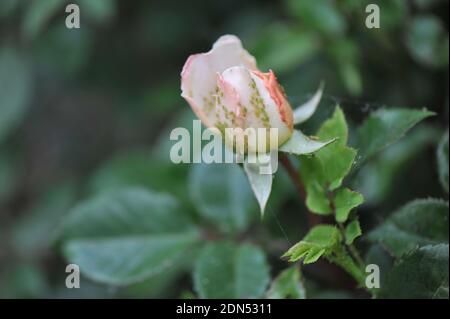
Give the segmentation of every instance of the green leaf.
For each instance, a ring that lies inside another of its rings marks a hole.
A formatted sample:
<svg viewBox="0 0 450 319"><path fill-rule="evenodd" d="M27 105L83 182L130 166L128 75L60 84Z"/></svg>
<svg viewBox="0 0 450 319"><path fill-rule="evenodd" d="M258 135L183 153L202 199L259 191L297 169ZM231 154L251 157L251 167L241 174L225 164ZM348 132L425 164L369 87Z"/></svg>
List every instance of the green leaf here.
<svg viewBox="0 0 450 319"><path fill-rule="evenodd" d="M310 230L303 240L291 247L282 257L287 257L290 262L294 262L303 258L303 264L310 264L316 262L321 257L326 258L329 262L337 264L347 272L357 281L359 285L364 285L365 273L354 261L347 253L341 241L342 239L341 234L336 227L329 225L318 225Z"/></svg>
<svg viewBox="0 0 450 319"><path fill-rule="evenodd" d="M348 92L353 96L357 96L361 95L363 88L362 73L359 68L355 61L357 59L349 59L348 56L346 58L341 60L337 62L337 66L340 74Z"/></svg>
<svg viewBox="0 0 450 319"><path fill-rule="evenodd" d="M339 140L334 144L334 148L343 147L341 146L346 146L348 138L348 129L347 124L344 113L340 107L336 106L335 110L331 118L325 121L321 126L318 131L317 136L323 139L337 138Z"/></svg>
<svg viewBox="0 0 450 319"><path fill-rule="evenodd" d="M393 31L403 28L404 23L407 19L409 7L407 2L399 0L391 1L393 0L381 0L376 3L379 5L380 9L383 12L380 16L380 22L381 28L386 30Z"/></svg>
<svg viewBox="0 0 450 319"><path fill-rule="evenodd" d="M314 57L314 54L320 49L320 44L317 38L313 32L305 32L305 29L301 32L297 29L282 23L273 23L262 31L262 35L253 52L257 53L258 59L258 64L263 69L271 68L277 70L277 74L281 74L286 73L290 70Z"/></svg>
<svg viewBox="0 0 450 319"><path fill-rule="evenodd" d="M78 0L79 5L81 10L85 13L88 18L99 23L106 23L112 19L116 12L116 1L112 0L104 1L96 1L82 0Z"/></svg>
<svg viewBox="0 0 450 319"><path fill-rule="evenodd" d="M319 214L327 215L332 212L327 193L333 191L341 185L344 178L349 172L353 164L356 154L355 150L346 146L348 137L348 129L344 114L338 105L332 117L323 123L317 134L321 140L325 140L336 139L335 142L320 150L311 156L302 156L299 158L300 164L300 172L307 191L307 199L306 203L310 211Z"/></svg>
<svg viewBox="0 0 450 319"><path fill-rule="evenodd" d="M8 16L12 16L19 4L19 1L15 0L4 0L0 2L0 18L4 19L4 18Z"/></svg>
<svg viewBox="0 0 450 319"><path fill-rule="evenodd" d="M212 243L204 248L197 261L193 276L195 290L201 298L261 298L269 282L269 267L263 252L257 247L247 244L238 245L227 242Z"/></svg>
<svg viewBox="0 0 450 319"><path fill-rule="evenodd" d="M362 231L358 220L354 220L348 224L345 229L345 241L347 245L351 245L354 241L354 240L362 235Z"/></svg>
<svg viewBox="0 0 450 319"><path fill-rule="evenodd" d="M213 222L222 230L226 232L234 232L244 230L249 224L253 218L257 216L254 196L248 182L247 178L242 170L239 166L232 164L196 164L191 169L189 179L189 188L192 201L202 216Z"/></svg>
<svg viewBox="0 0 450 319"><path fill-rule="evenodd" d="M23 214L13 226L11 239L15 251L21 258L28 259L39 257L50 252L51 244L55 235L55 228L63 221L65 216L75 201L76 195L76 191L74 185L70 183L58 184L45 191L33 204L30 209Z"/></svg>
<svg viewBox="0 0 450 319"><path fill-rule="evenodd" d="M439 18L431 15L425 16L421 15L413 19L409 25L406 42L407 46L412 57L418 62L426 66L437 68L447 66L449 61L449 37L445 27L441 22Z"/></svg>
<svg viewBox="0 0 450 319"><path fill-rule="evenodd" d="M315 112L319 104L322 97L324 87L324 83L321 83L318 90L316 92L308 101L301 105L296 108L293 112L294 124L299 124L304 122L308 120Z"/></svg>
<svg viewBox="0 0 450 319"><path fill-rule="evenodd" d="M377 243L371 245L366 254L364 260L366 265L375 264L379 267L380 271L380 288L384 285L388 274L394 265L395 259L381 244ZM377 293L375 290L374 292L376 295Z"/></svg>
<svg viewBox="0 0 450 319"><path fill-rule="evenodd" d="M316 154L322 165L326 184L328 184L329 189L333 190L340 186L344 178L349 172L353 164L354 159L356 155L356 151L346 146L348 138L348 129L344 113L338 105L332 117L323 123L318 132L317 135L320 139L325 140L337 138L336 142L323 149Z"/></svg>
<svg viewBox="0 0 450 319"><path fill-rule="evenodd" d="M28 63L23 55L17 51L11 48L3 48L0 48L0 136L0 143L4 140L9 133L20 123L24 116L30 99L32 82Z"/></svg>
<svg viewBox="0 0 450 319"><path fill-rule="evenodd" d="M311 247L309 250L309 251L305 256L303 262L304 264L308 264L315 263L326 251L326 249L324 248Z"/></svg>
<svg viewBox="0 0 450 319"><path fill-rule="evenodd" d="M47 296L50 291L49 283L43 270L39 267L35 265L23 263L8 267L2 267L2 271L0 274L0 282L2 283L0 286L0 298L5 299L39 298L43 296Z"/></svg>
<svg viewBox="0 0 450 319"><path fill-rule="evenodd" d="M391 198L399 196L398 187L401 182L406 183L403 177L407 174L413 163L419 159L425 153L425 150L436 144L440 136L439 130L433 126L424 123L412 131L396 143L378 154L368 162L365 163L358 171L355 179L352 180L352 184L364 195L364 202L369 206L373 207L387 201ZM409 187L401 191L409 191ZM426 175L425 171L421 176ZM418 176L418 181L422 178Z"/></svg>
<svg viewBox="0 0 450 319"><path fill-rule="evenodd" d="M380 291L379 297L384 298L395 298L422 299L441 298L448 299L449 271L449 248L448 244L440 244L438 245L429 245L418 248L407 255L396 264L388 274L385 282Z"/></svg>
<svg viewBox="0 0 450 319"><path fill-rule="evenodd" d="M152 193L138 188L129 188L118 191L110 192L86 201L73 208L63 223L60 230L60 239L63 252L68 261L79 265L82 274L93 280L112 285L125 285L141 281L152 276L158 275L176 265L183 262L183 256L191 253L200 240L199 235L185 216L179 213L181 208L176 199L168 195Z"/></svg>
<svg viewBox="0 0 450 319"><path fill-rule="evenodd" d="M299 267L294 265L282 271L273 281L266 295L268 299L285 299L289 298L294 299L306 299L306 293L304 285L302 281L301 274Z"/></svg>
<svg viewBox="0 0 450 319"><path fill-rule="evenodd" d="M175 195L184 201L188 200L186 181L188 170L186 165L177 165L151 155L148 151L138 150L136 151L128 151L117 155L103 164L94 174L90 180L89 189L92 193L97 193L119 189L124 187L133 186L141 187L151 189L155 191L165 191Z"/></svg>
<svg viewBox="0 0 450 319"><path fill-rule="evenodd" d="M115 297L122 298L147 298L145 299L154 298L167 298L172 296L174 285L185 276L185 272L192 272L194 261L198 255L197 249L194 254L191 252L190 256L184 255L182 263L176 263L172 266L168 268L162 273L156 276L152 276L144 281L140 282L115 290ZM187 262L185 258L188 258Z"/></svg>
<svg viewBox="0 0 450 319"><path fill-rule="evenodd" d="M307 195L306 204L310 211L314 213L323 215L327 215L332 213L332 211L326 189L322 185L317 182L313 182L308 183L307 191Z"/></svg>
<svg viewBox="0 0 450 319"><path fill-rule="evenodd" d="M372 241L380 243L393 254L399 257L417 247L431 244L448 243L449 233L448 217L449 215L449 204L441 200L431 199L424 199L410 202L391 215L384 223L369 233L368 238Z"/></svg>
<svg viewBox="0 0 450 319"><path fill-rule="evenodd" d="M280 151L283 152L300 155L305 154L310 154L316 152L322 148L335 141L335 139L330 139L324 142L309 138L299 131L295 129L290 139L279 148Z"/></svg>
<svg viewBox="0 0 450 319"><path fill-rule="evenodd" d="M90 279L111 285L127 285L144 280L149 277L153 276L160 275L174 264L180 262L182 254L189 248L199 240L195 233L177 233L168 235L151 235L125 236L125 238L82 239L72 240L65 244L63 250L66 257L70 262L79 265L82 273Z"/></svg>
<svg viewBox="0 0 450 319"><path fill-rule="evenodd" d="M323 0L317 0L313 1L305 0L291 0L287 1L288 9L290 13L298 17L301 22L311 29L329 35L338 35L343 33L346 28L345 20L339 11L336 5L333 1Z"/></svg>
<svg viewBox="0 0 450 319"><path fill-rule="evenodd" d="M310 230L303 240L291 247L282 257L288 257L290 262L294 262L302 258L305 264L313 263L319 259L323 255L331 254L339 244L341 237L337 228L330 225L318 225Z"/></svg>
<svg viewBox="0 0 450 319"><path fill-rule="evenodd" d="M328 46L329 53L333 59L340 78L346 89L352 96L358 96L361 94L363 85L362 82L362 77L358 63L360 60L358 46L354 40L346 39L339 39L331 42Z"/></svg>
<svg viewBox="0 0 450 319"><path fill-rule="evenodd" d="M48 73L56 74L60 77L74 77L81 73L89 60L94 49L95 34L93 34L91 27L85 24L84 16L85 17L83 9L81 9L81 28L77 29L68 29L63 21L58 22L50 26L45 32L38 36L39 40L33 43L33 61L39 61L40 68L45 67ZM69 13L63 13L66 17ZM64 12L63 8L60 12Z"/></svg>
<svg viewBox="0 0 450 319"><path fill-rule="evenodd" d="M0 204L11 196L18 186L19 182L19 169L20 165L18 165L17 159L9 152L4 152L0 151Z"/></svg>
<svg viewBox="0 0 450 319"><path fill-rule="evenodd" d="M336 212L336 221L343 224L347 220L351 210L362 204L364 200L362 195L347 188L341 188L336 192L335 196L334 201Z"/></svg>
<svg viewBox="0 0 450 319"><path fill-rule="evenodd" d="M23 20L22 29L25 35L29 38L33 39L43 29L45 25L50 19L59 9L63 7L65 0L49 0L45 1L32 1L28 2L26 9L25 15ZM63 9L60 10L63 12Z"/></svg>
<svg viewBox="0 0 450 319"><path fill-rule="evenodd" d="M321 161L324 168L325 174L327 181L330 190L333 190L341 186L342 182L345 177L350 171L354 162L356 155L356 151L348 147L337 148L334 153L330 150L318 155Z"/></svg>
<svg viewBox="0 0 450 319"><path fill-rule="evenodd" d="M372 113L361 126L357 129L356 136L356 147L359 151L362 160L366 160L385 148L399 140L409 130L418 123L428 117L429 117L435 114L425 109L421 110L398 108L382 108Z"/></svg>
<svg viewBox="0 0 450 319"><path fill-rule="evenodd" d="M449 190L449 130L443 136L439 144L437 151L438 164L439 178L442 185L444 189L448 194Z"/></svg>

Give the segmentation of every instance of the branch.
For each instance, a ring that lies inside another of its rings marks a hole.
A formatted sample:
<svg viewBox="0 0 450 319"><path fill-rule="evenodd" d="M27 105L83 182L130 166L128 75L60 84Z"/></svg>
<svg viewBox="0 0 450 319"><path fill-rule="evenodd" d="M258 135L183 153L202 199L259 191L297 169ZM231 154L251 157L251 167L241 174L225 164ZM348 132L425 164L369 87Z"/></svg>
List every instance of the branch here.
<svg viewBox="0 0 450 319"><path fill-rule="evenodd" d="M307 216L309 228L310 228L321 223L321 219L319 215L314 214L310 212L306 205L306 193L304 185L298 172L294 167L286 154L281 154L280 161L283 166L288 174L294 185L300 197L305 204L305 207L307 211Z"/></svg>

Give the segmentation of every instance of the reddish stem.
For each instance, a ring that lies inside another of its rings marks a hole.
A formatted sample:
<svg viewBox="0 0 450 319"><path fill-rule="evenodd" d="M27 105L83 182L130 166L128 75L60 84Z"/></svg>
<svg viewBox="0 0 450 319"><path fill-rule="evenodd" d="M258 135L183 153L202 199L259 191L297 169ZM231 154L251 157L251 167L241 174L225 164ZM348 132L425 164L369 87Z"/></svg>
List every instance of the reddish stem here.
<svg viewBox="0 0 450 319"><path fill-rule="evenodd" d="M304 185L299 174L295 168L292 164L287 155L283 154L280 157L280 161L283 166L288 174L298 192L299 195L303 202L306 202L306 193ZM307 212L307 216L309 228L311 228L316 225L321 223L321 218L317 215L310 212L305 204Z"/></svg>

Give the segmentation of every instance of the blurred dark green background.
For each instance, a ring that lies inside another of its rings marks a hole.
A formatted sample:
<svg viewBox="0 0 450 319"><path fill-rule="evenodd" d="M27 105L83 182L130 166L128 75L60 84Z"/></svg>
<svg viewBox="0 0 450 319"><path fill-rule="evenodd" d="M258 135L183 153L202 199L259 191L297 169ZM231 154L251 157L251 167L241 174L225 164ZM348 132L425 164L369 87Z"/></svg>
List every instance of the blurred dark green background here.
<svg viewBox="0 0 450 319"><path fill-rule="evenodd" d="M353 179L354 188L365 195L366 203L360 212L366 229L393 209L416 197L445 197L437 180L435 150L437 142L448 127L448 0L324 1L285 0L281 1L176 1L74 0L81 10L81 28L70 30L65 27L65 0L1 0L0 5L0 297L153 297L179 296L191 291L189 275L182 275L169 285L159 282L123 289L111 288L88 283L82 289L69 291L64 288L64 261L52 244L53 231L69 208L79 199L122 185L144 185L155 190L172 193L191 206L186 190L189 166L173 166L168 159L169 129L191 119L193 115L186 102L180 98L180 72L188 55L209 50L213 42L222 34L230 33L238 35L247 49L255 56L262 70L273 69L293 103L303 102L315 91L321 81L326 83L325 95L318 115L303 129L311 133L319 121L329 115L334 105L340 103L352 124L359 124L369 112L384 105L415 108L426 107L439 115L415 128L408 136L363 167ZM301 238L302 218L298 212L299 203L291 197L275 194L292 192L291 184L281 181L275 190L273 205L279 209L280 222L292 240ZM365 8L368 3L377 3L381 10L381 29L365 28ZM263 227L273 234L273 246L283 237L270 215L261 223L255 210L255 227ZM270 258L275 269L280 265L275 252Z"/></svg>

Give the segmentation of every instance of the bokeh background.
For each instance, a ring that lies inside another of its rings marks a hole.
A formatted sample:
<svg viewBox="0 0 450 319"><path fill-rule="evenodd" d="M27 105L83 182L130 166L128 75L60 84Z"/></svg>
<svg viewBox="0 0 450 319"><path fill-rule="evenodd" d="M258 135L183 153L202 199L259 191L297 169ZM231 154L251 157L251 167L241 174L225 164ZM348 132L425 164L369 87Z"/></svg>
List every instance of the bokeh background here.
<svg viewBox="0 0 450 319"><path fill-rule="evenodd" d="M190 165L174 166L168 158L170 128L189 124L193 114L185 101L180 98L180 72L188 55L209 50L213 42L222 34L231 33L239 36L248 50L256 57L261 70L273 69L293 103L300 103L312 95L322 80L327 85L319 114L303 129L310 134L320 121L329 115L337 102L343 107L351 126L358 124L372 111L383 106L418 108L427 107L438 115L418 126L397 144L377 156L352 178L353 187L365 195L366 202L360 211L363 228L369 229L394 209L415 197L445 197L436 174L436 145L448 126L448 5L446 0L324 1L292 0L160 1L74 0L81 10L81 28L70 30L65 27L65 0L1 0L0 5L0 297L179 297L193 294L189 272L182 272L174 279L122 288L114 288L84 281L81 289L64 289L65 262L52 240L54 230L75 203L94 194L125 185L139 185L173 194L182 200L194 219L200 219L188 194ZM279 257L286 244L286 236L293 242L300 239L305 228L303 205L296 199L290 182L280 177L271 204L278 218L270 214L261 222L256 208L244 236L251 234L267 249L273 273L285 266ZM320 266L306 271L307 278L311 278L311 297L355 297L359 293L347 289L351 284L344 275L337 284ZM377 3L381 10L381 29L365 28L365 8L368 3Z"/></svg>

